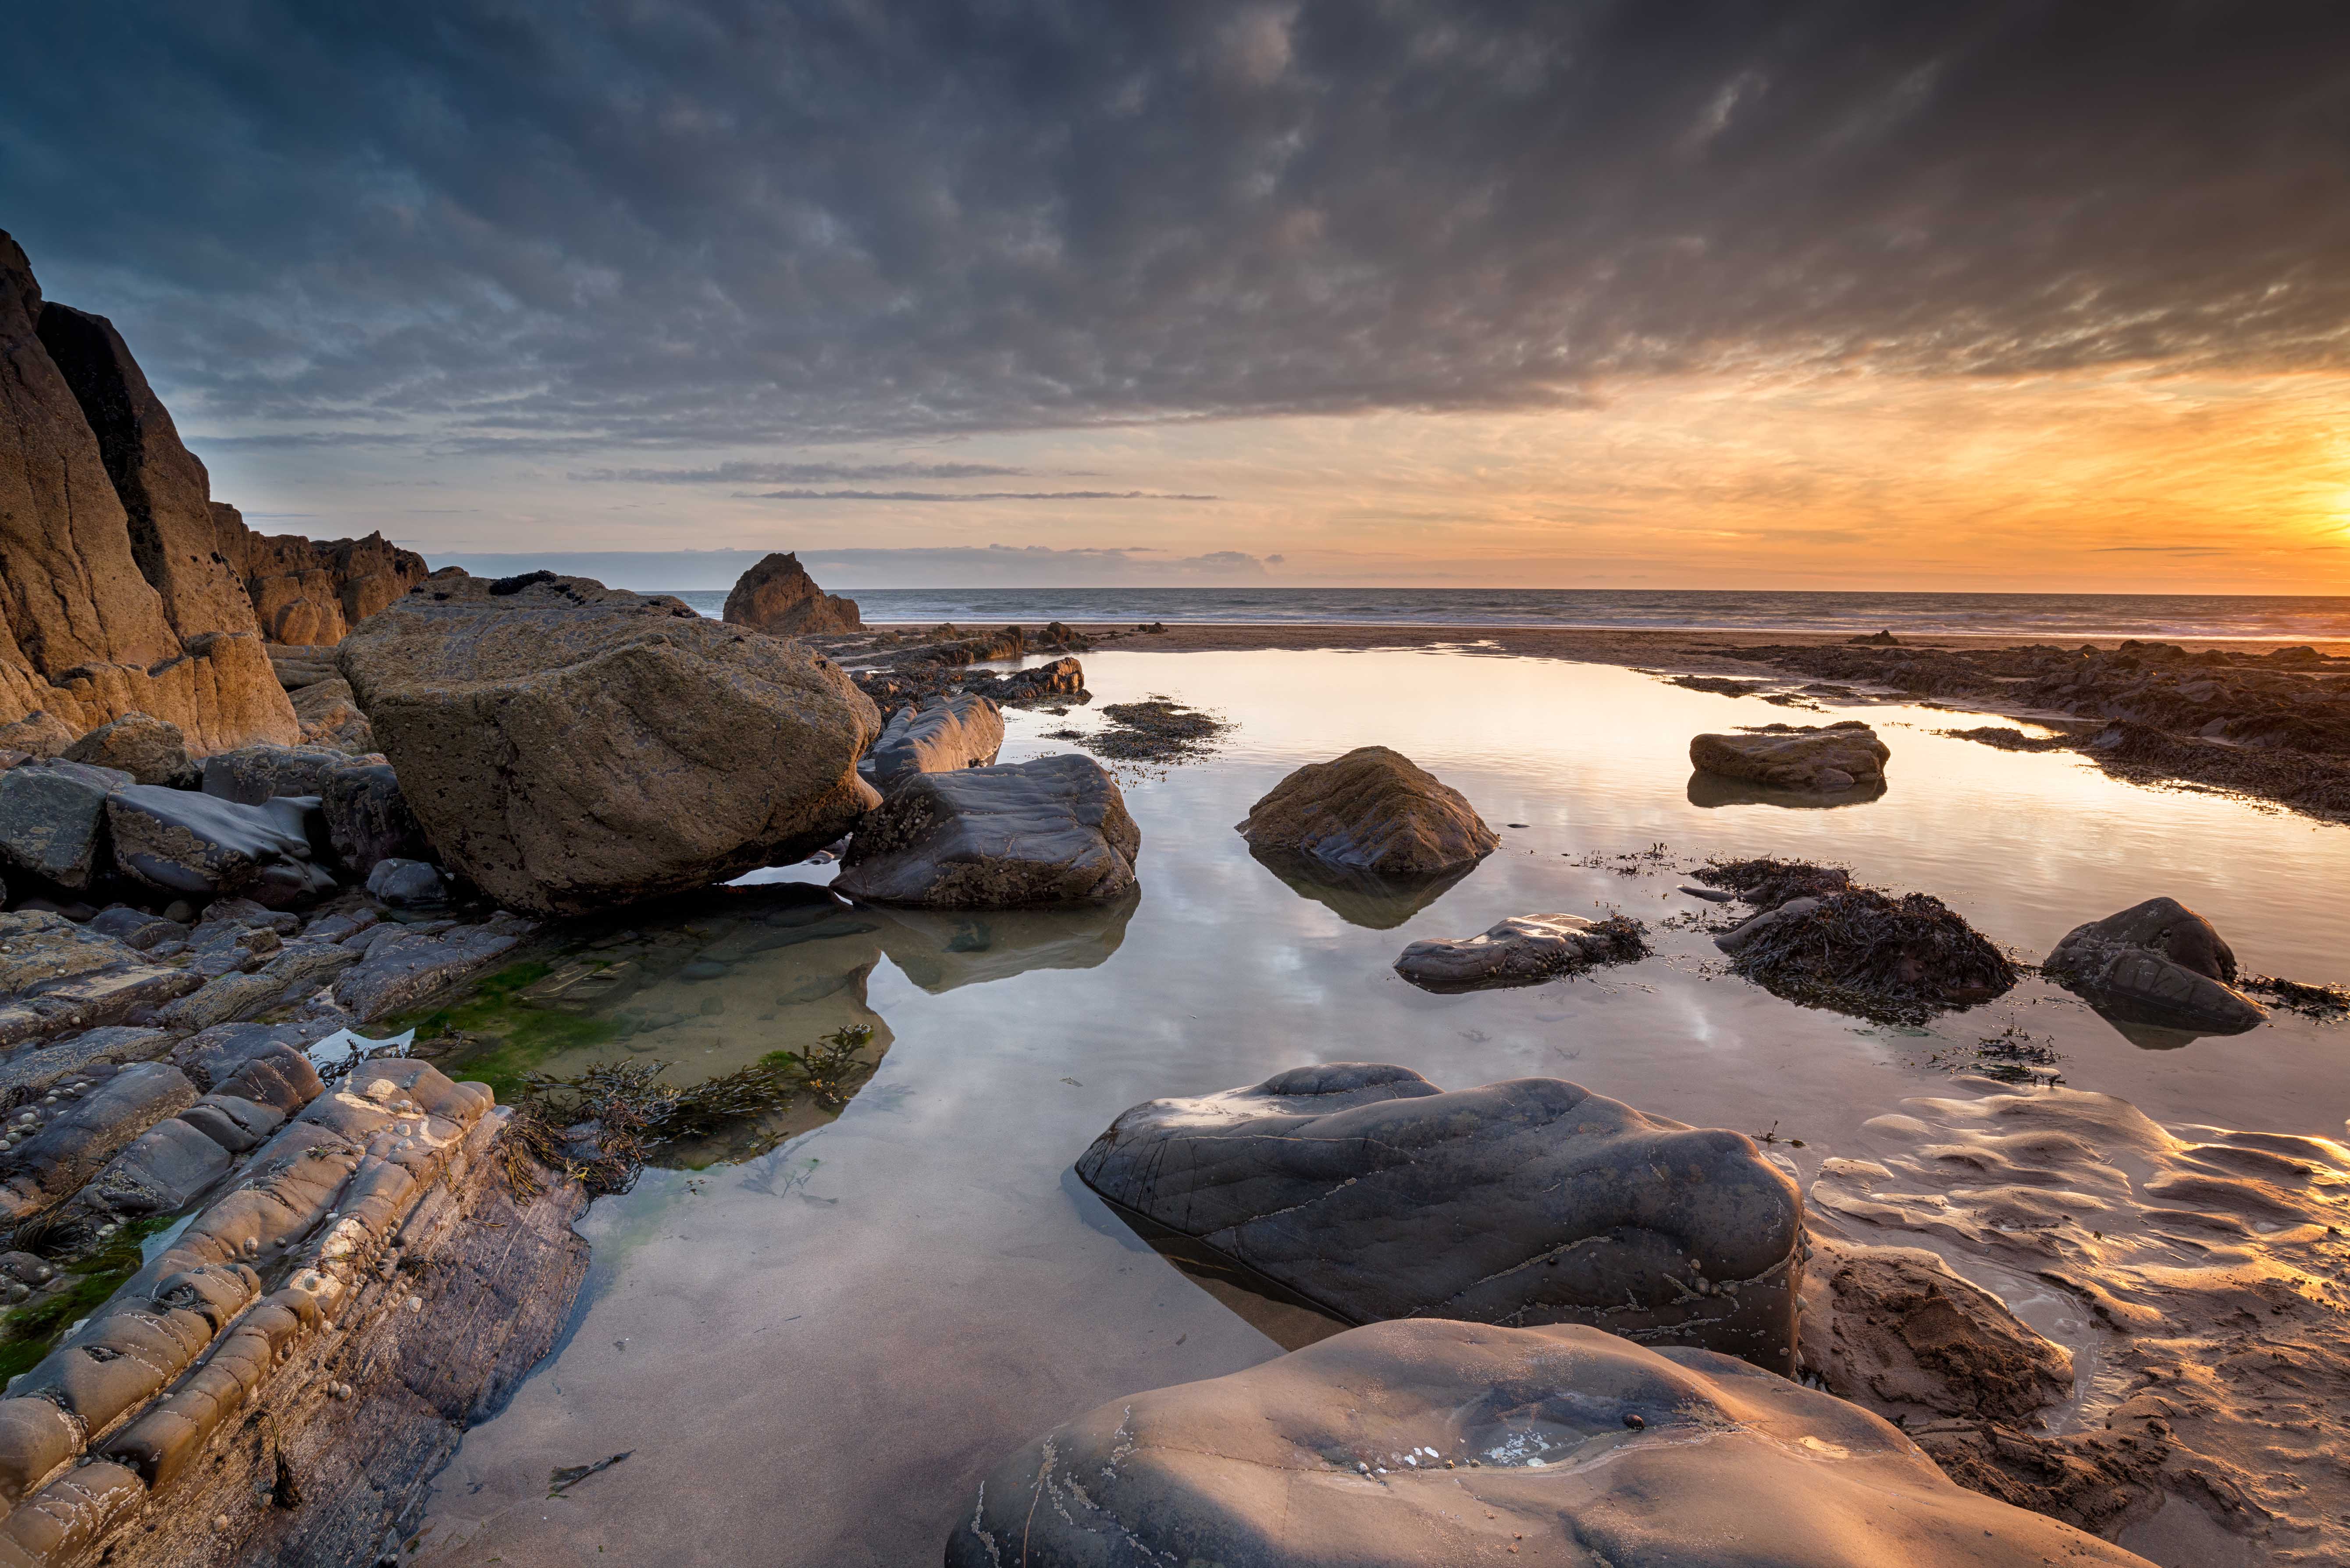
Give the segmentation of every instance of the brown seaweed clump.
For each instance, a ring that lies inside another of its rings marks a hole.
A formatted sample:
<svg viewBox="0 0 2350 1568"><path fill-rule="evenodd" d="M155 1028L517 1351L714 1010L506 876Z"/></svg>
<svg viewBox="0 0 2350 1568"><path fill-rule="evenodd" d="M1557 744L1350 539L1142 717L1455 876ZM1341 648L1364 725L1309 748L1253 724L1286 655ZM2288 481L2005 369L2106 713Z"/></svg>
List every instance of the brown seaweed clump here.
<svg viewBox="0 0 2350 1568"><path fill-rule="evenodd" d="M1796 898L1819 897L1845 890L1852 885L1848 869L1770 857L1758 857L1734 861L1714 861L1690 874L1702 884L1734 893L1759 909L1772 909Z"/></svg>
<svg viewBox="0 0 2350 1568"><path fill-rule="evenodd" d="M1099 711L1111 723L1090 735L1080 737L1080 743L1096 753L1118 761L1168 763L1188 760L1207 753L1217 738L1232 727L1231 722L1162 695L1154 695L1144 701L1104 705Z"/></svg>

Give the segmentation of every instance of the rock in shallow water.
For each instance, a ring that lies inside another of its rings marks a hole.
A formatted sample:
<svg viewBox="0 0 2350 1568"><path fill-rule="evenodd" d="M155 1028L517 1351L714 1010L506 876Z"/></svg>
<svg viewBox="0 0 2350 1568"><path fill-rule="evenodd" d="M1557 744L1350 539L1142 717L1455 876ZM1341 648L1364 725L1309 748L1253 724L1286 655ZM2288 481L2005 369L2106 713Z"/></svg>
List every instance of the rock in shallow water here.
<svg viewBox="0 0 2350 1568"><path fill-rule="evenodd" d="M1833 793L1881 782L1889 750L1867 725L1856 720L1818 727L1774 726L1760 732L1700 734L1690 743L1690 762L1699 771L1785 790Z"/></svg>
<svg viewBox="0 0 2350 1568"><path fill-rule="evenodd" d="M1259 852L1295 855L1328 865L1398 878L1428 877L1471 866L1499 846L1499 838L1460 794L1395 751L1367 745L1327 763L1301 766L1254 805L1237 830Z"/></svg>
<svg viewBox="0 0 2350 1568"><path fill-rule="evenodd" d="M1295 1069L1256 1085L1193 1099L1152 1100L1124 1112L1077 1161L1077 1175L1104 1198L1205 1244L1353 1323L1425 1316L1512 1324L1586 1322L1647 1343L1693 1345L1737 1355L1782 1373L1793 1369L1802 1201L1794 1184L1738 1132L1692 1129L1555 1079L1523 1078L1449 1094L1400 1065L1336 1064Z"/></svg>
<svg viewBox="0 0 2350 1568"><path fill-rule="evenodd" d="M918 705L899 710L889 721L863 765L868 777L883 791L917 774L946 772L993 763L1002 745L1005 730L999 707L991 699L969 691L923 699Z"/></svg>
<svg viewBox="0 0 2350 1568"><path fill-rule="evenodd" d="M2079 926L2062 939L2041 967L2044 975L2085 996L2096 1007L2129 1022L2201 1033L2234 1034L2254 1028L2266 1018L2265 1011L2233 985L2239 974L2233 951L2206 919L2168 898L2155 898L2100 920Z"/></svg>
<svg viewBox="0 0 2350 1568"><path fill-rule="evenodd" d="M1600 922L1567 914L1508 917L1477 936L1462 939L1425 939L1409 943L1393 966L1404 978L1424 989L1441 992L1533 984L1605 963L1637 961L1649 950L1639 922L1619 915Z"/></svg>
<svg viewBox="0 0 2350 1568"><path fill-rule="evenodd" d="M507 587L444 574L366 622L343 642L338 659L440 857L504 906L542 913L579 913L726 879L759 866L791 862L839 838L877 799L854 765L879 729L879 713L837 667L797 644L705 619L680 601L606 589L588 579L552 577Z"/></svg>
<svg viewBox="0 0 2350 1568"><path fill-rule="evenodd" d="M2037 1568L2048 1563L2148 1568L2143 1559L2074 1529L1954 1486L1891 1424L1833 1397L1700 1349L1650 1350L1583 1326L1506 1327L1435 1321L1365 1326L1232 1376L1120 1397L1055 1429L990 1471L945 1548L946 1568L1141 1568L1211 1563L1224 1568L1409 1568L1485 1563L1593 1568Z"/></svg>
<svg viewBox="0 0 2350 1568"><path fill-rule="evenodd" d="M858 826L833 887L853 898L942 908L1005 908L1115 900L1134 886L1140 836L1113 780L1095 762L1074 755L1054 755L1024 763L910 776Z"/></svg>

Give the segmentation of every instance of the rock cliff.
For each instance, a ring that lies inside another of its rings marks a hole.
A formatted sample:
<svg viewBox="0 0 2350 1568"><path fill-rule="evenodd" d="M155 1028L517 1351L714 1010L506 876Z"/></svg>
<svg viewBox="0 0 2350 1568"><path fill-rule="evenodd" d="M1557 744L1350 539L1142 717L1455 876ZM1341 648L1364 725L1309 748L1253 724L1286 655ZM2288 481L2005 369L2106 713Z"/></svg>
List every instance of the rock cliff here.
<svg viewBox="0 0 2350 1568"><path fill-rule="evenodd" d="M730 593L723 613L724 622L776 636L837 634L860 629L863 624L855 601L824 593L793 554L770 554L745 572Z"/></svg>

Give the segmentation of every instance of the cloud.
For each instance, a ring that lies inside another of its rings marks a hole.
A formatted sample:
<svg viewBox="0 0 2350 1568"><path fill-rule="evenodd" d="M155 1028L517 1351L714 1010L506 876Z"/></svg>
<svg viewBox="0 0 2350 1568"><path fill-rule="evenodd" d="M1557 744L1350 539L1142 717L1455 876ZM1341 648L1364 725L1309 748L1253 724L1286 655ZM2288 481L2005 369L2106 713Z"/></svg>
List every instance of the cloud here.
<svg viewBox="0 0 2350 1568"><path fill-rule="evenodd" d="M1210 494L1084 491L1042 492L972 492L966 493L790 489L759 493L754 499L793 501L908 502L912 503L1164 501L1195 503L1216 501L1219 497Z"/></svg>
<svg viewBox="0 0 2350 1568"><path fill-rule="evenodd" d="M1682 371L2005 376L2124 362L2270 370L2342 367L2350 352L2350 171L2340 158L2342 16L2332 0L2147 7L2001 0L1976 5L1692 0L1665 26L1638 4L1542 0L1148 0L1083 7L836 0L442 0L357 9L272 0L208 6L29 6L0 57L0 204L54 296L114 316L184 421L245 436L332 427L468 451L771 442L1378 409L1474 410L1578 407L1617 377Z"/></svg>
<svg viewBox="0 0 2350 1568"><path fill-rule="evenodd" d="M718 483L806 484L896 478L941 480L1021 476L1032 472L1024 468L981 462L937 463L890 462L860 463L733 461L696 469L605 468L567 473L565 477L575 482L695 484Z"/></svg>
<svg viewBox="0 0 2350 1568"><path fill-rule="evenodd" d="M996 545L800 550L799 560L828 588L1125 586L1160 584L1243 584L1267 581L1266 561L1240 551L1216 551L1191 556L1138 546L1063 547ZM608 551L590 552L552 550L494 554L431 554L434 567L455 565L479 576L501 576L547 568L640 591L709 591L725 588L766 553L755 550Z"/></svg>

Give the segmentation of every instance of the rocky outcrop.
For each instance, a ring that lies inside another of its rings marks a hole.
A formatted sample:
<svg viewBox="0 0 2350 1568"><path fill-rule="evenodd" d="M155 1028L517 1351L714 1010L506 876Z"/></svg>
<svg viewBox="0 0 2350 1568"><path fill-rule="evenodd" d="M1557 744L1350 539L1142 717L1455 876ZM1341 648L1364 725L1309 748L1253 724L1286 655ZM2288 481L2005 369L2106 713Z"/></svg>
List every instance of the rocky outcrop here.
<svg viewBox="0 0 2350 1568"><path fill-rule="evenodd" d="M301 727L300 735L303 744L324 746L357 754L370 753L377 749L371 726L358 707L348 683L338 678L303 686L292 691L291 701Z"/></svg>
<svg viewBox="0 0 2350 1568"><path fill-rule="evenodd" d="M140 1009L159 1006L198 988L205 979L200 972L165 965L112 938L46 910L22 910L0 915L0 1048L121 1023Z"/></svg>
<svg viewBox="0 0 2350 1568"><path fill-rule="evenodd" d="M640 597L574 577L511 584L446 576L365 623L342 644L338 660L391 763L408 804L442 860L505 907L567 915L724 880L758 866L793 862L840 838L879 797L856 773L856 762L879 731L879 714L834 664L796 644L709 621L675 598Z"/></svg>
<svg viewBox="0 0 2350 1568"><path fill-rule="evenodd" d="M2156 898L2104 919L2077 927L2062 939L2042 965L2042 973L2085 997L2098 1009L2128 1022L2199 1033L2231 1034L2252 1029L2265 1019L2265 1011L2235 986L2239 971L2233 951L2206 919L2168 898Z"/></svg>
<svg viewBox="0 0 2350 1568"><path fill-rule="evenodd" d="M1140 836L1115 782L1092 760L1065 753L1020 763L909 775L858 826L834 888L855 899L943 908L1003 908L1116 900L1133 888Z"/></svg>
<svg viewBox="0 0 2350 1568"><path fill-rule="evenodd" d="M856 603L847 598L824 594L792 553L770 554L744 572L728 596L723 613L723 621L773 636L823 635L856 631L863 626Z"/></svg>
<svg viewBox="0 0 2350 1568"><path fill-rule="evenodd" d="M1507 918L1476 936L1463 939L1424 939L1409 944L1393 967L1406 979L1428 991L1447 992L1533 984L1602 964L1637 961L1649 950L1640 922L1620 915L1598 922L1565 913Z"/></svg>
<svg viewBox="0 0 2350 1568"><path fill-rule="evenodd" d="M274 644L316 645L338 643L352 628L392 604L427 578L430 570L423 557L372 534L363 538L316 541L298 535L263 535L251 531L235 507L215 502L212 508L217 547L242 581L263 634Z"/></svg>
<svg viewBox="0 0 2350 1568"><path fill-rule="evenodd" d="M1833 794L1881 783L1889 750L1866 724L1855 720L1825 726L1773 725L1757 731L1726 734L1700 734L1690 743L1690 763L1700 772L1748 782L1773 789L1816 794Z"/></svg>
<svg viewBox="0 0 2350 1568"><path fill-rule="evenodd" d="M1005 730L999 707L986 697L967 691L922 699L921 702L899 710L888 722L875 746L859 766L868 778L885 793L903 779L918 774L952 771L993 763L1002 745Z"/></svg>
<svg viewBox="0 0 2350 1568"><path fill-rule="evenodd" d="M246 806L197 792L133 784L115 791L108 799L109 825L118 867L140 882L164 892L199 897L244 897L273 909L292 909L333 893L334 878L314 861L307 815L317 803L284 796Z"/></svg>
<svg viewBox="0 0 2350 1568"><path fill-rule="evenodd" d="M185 786L196 776L178 726L136 711L112 720L80 737L63 753L64 761L120 771L139 784Z"/></svg>
<svg viewBox="0 0 2350 1568"><path fill-rule="evenodd" d="M77 733L136 711L178 724L196 750L295 735L292 709L267 670L249 614L239 614L195 522L205 480L112 329L100 319L45 304L21 249L0 233L0 723L43 712Z"/></svg>
<svg viewBox="0 0 2350 1568"><path fill-rule="evenodd" d="M1366 745L1332 761L1300 767L1254 805L1237 829L1259 854L1283 855L1392 879L1435 877L1472 865L1498 846L1499 839L1461 795L1389 748Z"/></svg>
<svg viewBox="0 0 2350 1568"><path fill-rule="evenodd" d="M1400 1065L1336 1064L1292 1070L1253 1086L1198 1098L1154 1100L1125 1111L1077 1161L1077 1175L1107 1199L1204 1244L1352 1323L1432 1316L1504 1324L1585 1323L1647 1343L1702 1345L1787 1374L1794 1363L1802 1201L1794 1184L1739 1132L1691 1129L1557 1080L1528 1077L1448 1094Z"/></svg>
<svg viewBox="0 0 2350 1568"><path fill-rule="evenodd" d="M0 863L12 877L21 872L67 890L88 889L95 877L112 864L107 838L106 799L118 788L133 782L129 774L60 761L24 763L0 773Z"/></svg>
<svg viewBox="0 0 2350 1568"><path fill-rule="evenodd" d="M1700 1349L1651 1350L1583 1326L1511 1327L1421 1321L1360 1327L1225 1377L1123 1396L1053 1430L987 1472L945 1547L946 1568L1080 1568L1212 1562L1225 1568L1406 1568L1489 1562L1560 1568L2040 1568L2044 1563L2150 1568L2144 1559L2075 1529L1955 1486L1891 1423L1829 1396Z"/></svg>

